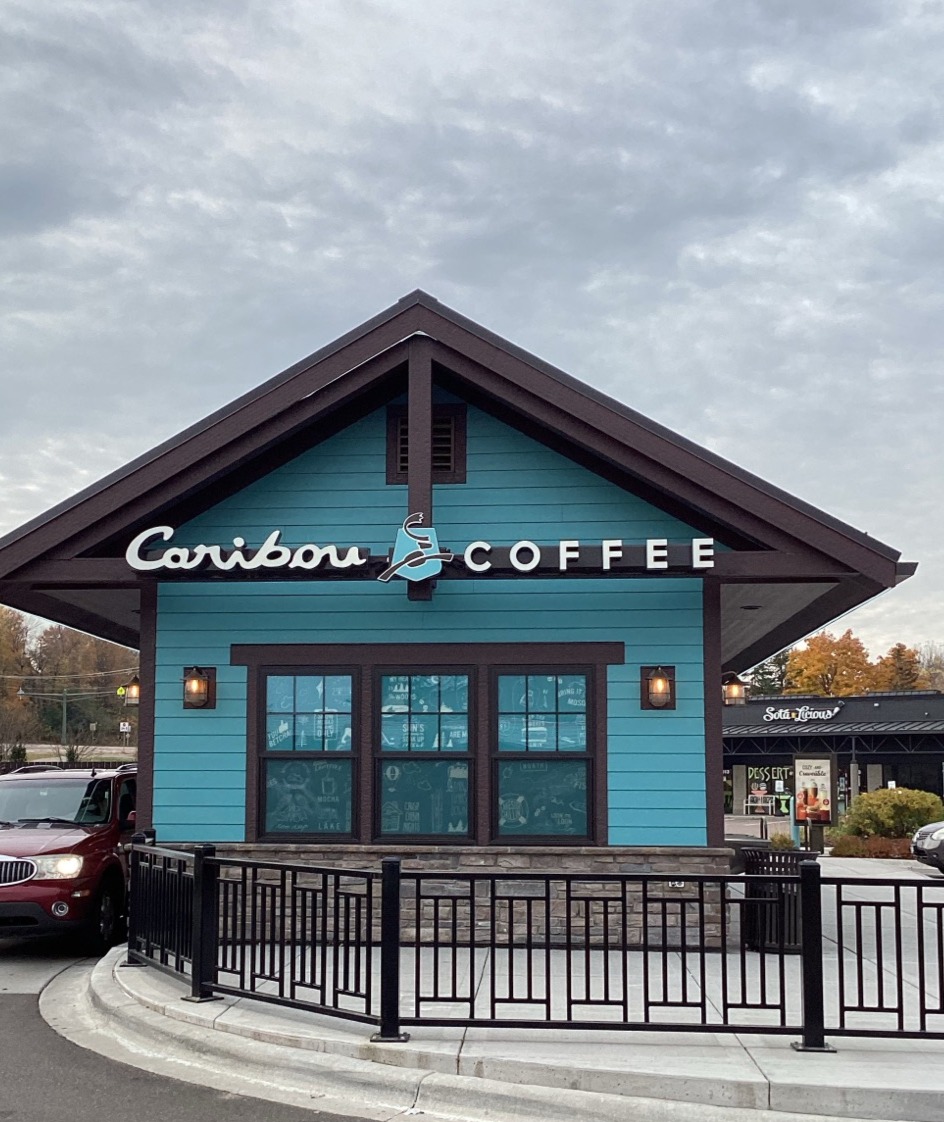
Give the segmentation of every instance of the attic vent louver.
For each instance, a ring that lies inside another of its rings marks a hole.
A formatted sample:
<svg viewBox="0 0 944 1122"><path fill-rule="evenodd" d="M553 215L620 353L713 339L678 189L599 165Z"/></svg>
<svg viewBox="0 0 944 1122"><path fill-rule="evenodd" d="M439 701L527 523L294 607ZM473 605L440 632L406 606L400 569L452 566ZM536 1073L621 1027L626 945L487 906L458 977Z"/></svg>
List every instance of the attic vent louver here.
<svg viewBox="0 0 944 1122"><path fill-rule="evenodd" d="M466 414L464 406L444 406L434 406L432 421L432 478L434 483L464 483L466 474ZM388 483L406 483L409 469L409 440L408 421L405 408L391 407L388 428Z"/></svg>

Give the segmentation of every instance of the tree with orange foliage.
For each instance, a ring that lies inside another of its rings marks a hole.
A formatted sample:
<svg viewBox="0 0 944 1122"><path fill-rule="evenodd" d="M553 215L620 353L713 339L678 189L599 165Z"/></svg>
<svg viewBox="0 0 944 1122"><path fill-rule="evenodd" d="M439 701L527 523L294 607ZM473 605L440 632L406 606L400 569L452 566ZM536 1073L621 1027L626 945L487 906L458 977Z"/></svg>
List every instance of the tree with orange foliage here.
<svg viewBox="0 0 944 1122"><path fill-rule="evenodd" d="M38 738L38 723L32 710L21 703L16 694L24 676L32 671L29 649L29 630L26 618L20 613L0 605L0 761L13 758L11 752L19 746Z"/></svg>
<svg viewBox="0 0 944 1122"><path fill-rule="evenodd" d="M919 652L899 642L892 646L887 653L875 663L873 689L883 691L904 691L928 688L929 680L922 667Z"/></svg>
<svg viewBox="0 0 944 1122"><path fill-rule="evenodd" d="M37 635L29 648L34 671L26 682L26 693L48 695L52 703L35 697L29 699L44 727L43 739L56 741L60 735L61 708L59 700L66 689L77 696L68 705L69 737L75 740L91 736L90 725L97 725L96 735L117 744L119 734L119 722L127 717L123 701L115 695L117 687L133 673L138 661L136 653L129 649L56 624L50 624Z"/></svg>
<svg viewBox="0 0 944 1122"><path fill-rule="evenodd" d="M789 653L787 672L787 693L838 697L860 694L874 687L875 669L862 642L848 628L839 638L826 630L807 639L803 648L794 648Z"/></svg>

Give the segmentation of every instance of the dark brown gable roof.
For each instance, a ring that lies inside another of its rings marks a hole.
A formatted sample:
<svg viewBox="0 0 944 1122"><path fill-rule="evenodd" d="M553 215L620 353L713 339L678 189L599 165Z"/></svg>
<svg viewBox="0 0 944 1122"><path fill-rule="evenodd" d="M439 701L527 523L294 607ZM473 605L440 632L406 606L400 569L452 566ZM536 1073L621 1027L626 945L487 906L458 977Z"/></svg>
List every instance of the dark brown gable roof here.
<svg viewBox="0 0 944 1122"><path fill-rule="evenodd" d="M189 518L393 396L401 388L410 337L428 335L438 381L546 443L726 542L735 550L712 575L723 581L733 613L742 588L753 601L780 602L780 609L759 629L736 617L742 636L726 646L725 662L733 666L776 649L911 574L913 566L899 566L897 552L744 471L587 386L417 291L356 329L90 487L0 539L0 600L129 643L136 634L133 603L138 585L121 557L131 534L170 512Z"/></svg>

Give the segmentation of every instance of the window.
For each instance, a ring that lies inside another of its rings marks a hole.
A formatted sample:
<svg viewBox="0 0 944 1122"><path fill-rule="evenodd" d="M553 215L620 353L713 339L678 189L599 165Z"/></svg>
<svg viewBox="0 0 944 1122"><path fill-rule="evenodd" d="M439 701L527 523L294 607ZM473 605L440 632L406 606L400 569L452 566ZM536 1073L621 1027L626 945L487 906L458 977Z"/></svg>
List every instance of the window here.
<svg viewBox="0 0 944 1122"><path fill-rule="evenodd" d="M432 444L432 482L437 483L464 483L466 479L466 408L462 405L433 405L431 440ZM409 457L409 435L406 406L392 406L388 412L387 451L387 484L404 484L408 482Z"/></svg>
<svg viewBox="0 0 944 1122"><path fill-rule="evenodd" d="M265 678L265 741L262 759L263 831L266 835L352 835L354 822L353 714L353 674L319 673L313 671L297 674L269 673Z"/></svg>
<svg viewBox="0 0 944 1122"><path fill-rule="evenodd" d="M400 844L590 844L606 842L606 666L626 659L623 643L456 643L235 645L232 663L252 667L247 806L247 839Z"/></svg>
<svg viewBox="0 0 944 1122"><path fill-rule="evenodd" d="M576 673L503 673L497 674L497 749L493 763L498 776L495 785L496 818L495 831L499 838L514 836L569 837L589 838L591 817L589 793L592 789L592 760L588 721L588 672Z"/></svg>
<svg viewBox="0 0 944 1122"><path fill-rule="evenodd" d="M130 814L135 811L136 803L136 778L130 778L122 781L119 787L118 800L118 814L119 822L123 828L129 828L128 821Z"/></svg>
<svg viewBox="0 0 944 1122"><path fill-rule="evenodd" d="M381 673L379 680L380 705L376 787L379 802L378 833L382 836L468 838L471 831L469 789L470 759L469 714L469 674L449 673Z"/></svg>

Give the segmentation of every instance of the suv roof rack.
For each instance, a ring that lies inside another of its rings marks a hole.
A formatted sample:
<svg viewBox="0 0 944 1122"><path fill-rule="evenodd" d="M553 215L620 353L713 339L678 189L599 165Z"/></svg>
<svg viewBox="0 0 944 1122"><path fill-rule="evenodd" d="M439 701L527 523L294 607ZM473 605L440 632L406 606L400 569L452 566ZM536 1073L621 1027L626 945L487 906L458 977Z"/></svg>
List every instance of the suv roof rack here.
<svg viewBox="0 0 944 1122"><path fill-rule="evenodd" d="M38 772L42 772L52 770L63 770L58 764L36 764L32 765L25 765L12 770L9 774L17 774Z"/></svg>
<svg viewBox="0 0 944 1122"><path fill-rule="evenodd" d="M127 763L119 765L116 769L117 772L124 772L133 770L136 771L138 766L137 763Z"/></svg>

